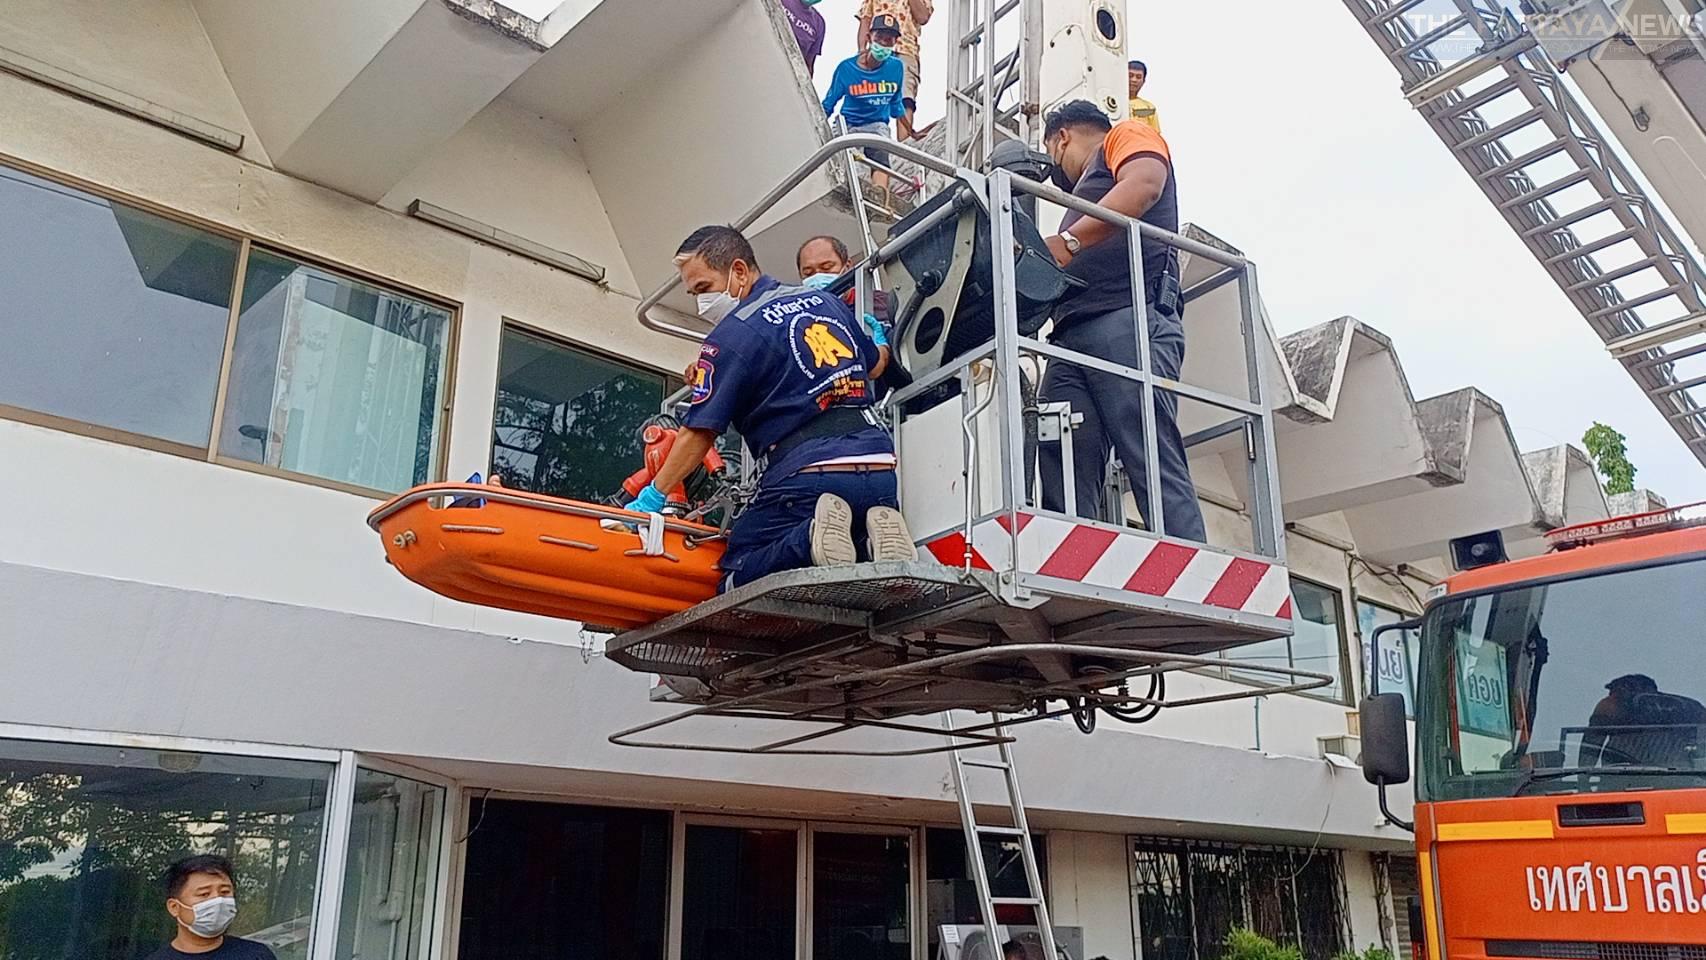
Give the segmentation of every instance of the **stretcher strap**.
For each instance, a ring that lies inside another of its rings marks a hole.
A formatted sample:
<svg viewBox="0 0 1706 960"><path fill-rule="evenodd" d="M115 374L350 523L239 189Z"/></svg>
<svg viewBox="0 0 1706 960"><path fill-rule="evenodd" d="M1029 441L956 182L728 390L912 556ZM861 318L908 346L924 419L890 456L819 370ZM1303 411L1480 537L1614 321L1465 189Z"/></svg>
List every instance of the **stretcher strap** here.
<svg viewBox="0 0 1706 960"><path fill-rule="evenodd" d="M658 513L651 513L647 523L640 532L643 542L643 551L645 556L659 556L664 554L665 517Z"/></svg>

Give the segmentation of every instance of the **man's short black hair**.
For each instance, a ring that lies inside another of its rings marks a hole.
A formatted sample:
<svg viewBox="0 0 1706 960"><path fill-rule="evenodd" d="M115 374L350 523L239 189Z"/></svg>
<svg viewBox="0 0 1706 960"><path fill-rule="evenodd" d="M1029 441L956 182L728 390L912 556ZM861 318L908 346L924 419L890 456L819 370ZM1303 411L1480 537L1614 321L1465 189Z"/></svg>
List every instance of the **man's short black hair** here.
<svg viewBox="0 0 1706 960"><path fill-rule="evenodd" d="M1065 128L1082 126L1089 127L1101 132L1108 132L1112 126L1111 120L1094 104L1087 100L1080 99L1067 102L1048 113L1045 120L1044 137L1045 141L1053 138Z"/></svg>
<svg viewBox="0 0 1706 960"><path fill-rule="evenodd" d="M817 242L828 242L836 256L844 263L850 261L850 251L846 244L837 237L825 234L811 237L801 244L796 253L796 267L801 255L807 246Z"/></svg>
<svg viewBox="0 0 1706 960"><path fill-rule="evenodd" d="M1018 958L1022 960L1028 956L1027 952L1021 943L1017 940L1010 940L1003 944L1002 951L1004 960L1013 960L1013 958Z"/></svg>
<svg viewBox="0 0 1706 960"><path fill-rule="evenodd" d="M1147 75L1147 65L1142 61L1134 59L1128 62L1128 70L1135 70L1143 72Z"/></svg>
<svg viewBox="0 0 1706 960"><path fill-rule="evenodd" d="M200 873L218 874L234 882L234 870L231 861L223 856L212 854L190 856L179 860L169 866L162 877L162 883L168 898L175 898L181 894L183 888L192 875Z"/></svg>
<svg viewBox="0 0 1706 960"><path fill-rule="evenodd" d="M754 270L760 269L754 251L748 239L738 229L724 225L708 225L699 228L691 233L678 248L676 262L681 263L696 255L702 257L713 270L727 271L737 259L743 261Z"/></svg>

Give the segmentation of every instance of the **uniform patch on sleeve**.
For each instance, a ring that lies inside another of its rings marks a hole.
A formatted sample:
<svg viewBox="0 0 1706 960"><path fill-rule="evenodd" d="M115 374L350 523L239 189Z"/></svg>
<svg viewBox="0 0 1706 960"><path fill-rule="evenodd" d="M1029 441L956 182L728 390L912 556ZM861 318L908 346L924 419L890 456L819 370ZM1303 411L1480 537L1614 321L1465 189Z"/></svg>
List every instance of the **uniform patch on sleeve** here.
<svg viewBox="0 0 1706 960"><path fill-rule="evenodd" d="M690 404L699 404L710 398L713 391L713 378L715 367L714 363L710 358L701 357L691 369L689 386L691 387Z"/></svg>

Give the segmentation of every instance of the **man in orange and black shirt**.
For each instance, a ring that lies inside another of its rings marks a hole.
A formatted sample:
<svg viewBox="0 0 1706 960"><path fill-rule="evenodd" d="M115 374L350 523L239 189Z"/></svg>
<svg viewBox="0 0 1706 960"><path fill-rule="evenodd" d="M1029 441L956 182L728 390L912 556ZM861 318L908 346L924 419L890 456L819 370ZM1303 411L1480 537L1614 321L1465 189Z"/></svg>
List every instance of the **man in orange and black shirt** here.
<svg viewBox="0 0 1706 960"><path fill-rule="evenodd" d="M1180 229L1170 148L1159 132L1141 121L1127 120L1115 125L1091 102L1080 100L1064 104L1045 118L1044 143L1054 164L1053 182L1078 197L1174 233ZM1057 306L1050 341L1062 347L1135 368L1138 364L1127 231L1069 210L1058 234L1047 238L1048 247L1067 272L1085 283ZM1085 420L1072 434L1077 512L1086 517L1101 518L1104 469L1110 449L1119 456L1143 512L1149 507L1140 383L1059 360L1050 363L1039 392L1043 401L1068 402ZM1159 389L1155 394L1155 432L1162 505L1162 518L1145 517L1148 528L1171 536L1203 543L1206 533L1176 419L1177 396ZM1176 255L1169 246L1145 236L1141 243L1153 375L1170 379L1178 378L1185 351ZM1045 445L1040 451L1044 508L1062 510L1064 505L1059 447Z"/></svg>

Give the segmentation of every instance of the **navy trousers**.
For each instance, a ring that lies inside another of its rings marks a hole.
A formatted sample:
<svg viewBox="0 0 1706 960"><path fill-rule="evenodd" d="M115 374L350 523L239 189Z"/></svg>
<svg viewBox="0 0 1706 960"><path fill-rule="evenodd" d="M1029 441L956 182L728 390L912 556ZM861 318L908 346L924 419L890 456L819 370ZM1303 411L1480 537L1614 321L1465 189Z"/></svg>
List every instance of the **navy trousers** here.
<svg viewBox="0 0 1706 960"><path fill-rule="evenodd" d="M1083 414L1083 422L1073 430L1074 483L1077 514L1090 519L1103 519L1103 479L1110 449L1117 454L1134 492L1141 513L1149 507L1141 385L1137 382L1060 360L1050 360L1038 395L1045 402L1069 402L1074 413ZM1177 397L1168 391L1155 391L1155 426L1165 535L1206 543L1206 531L1176 419ZM1138 366L1132 308L1128 307L1075 323L1050 338L1056 345L1127 366ZM1150 310L1149 323L1152 371L1163 378L1177 379L1186 348L1179 318ZM1050 443L1039 447L1043 507L1060 512L1064 507L1061 445ZM1146 517L1149 529L1160 532L1158 524Z"/></svg>
<svg viewBox="0 0 1706 960"><path fill-rule="evenodd" d="M898 507L897 479L894 469L797 473L774 484L762 486L755 498L733 523L720 567L725 575L719 588L725 590L750 583L772 572L811 566L810 530L816 503L822 493L832 493L846 500L853 510L852 534L863 560L867 540L865 514L873 506Z"/></svg>

